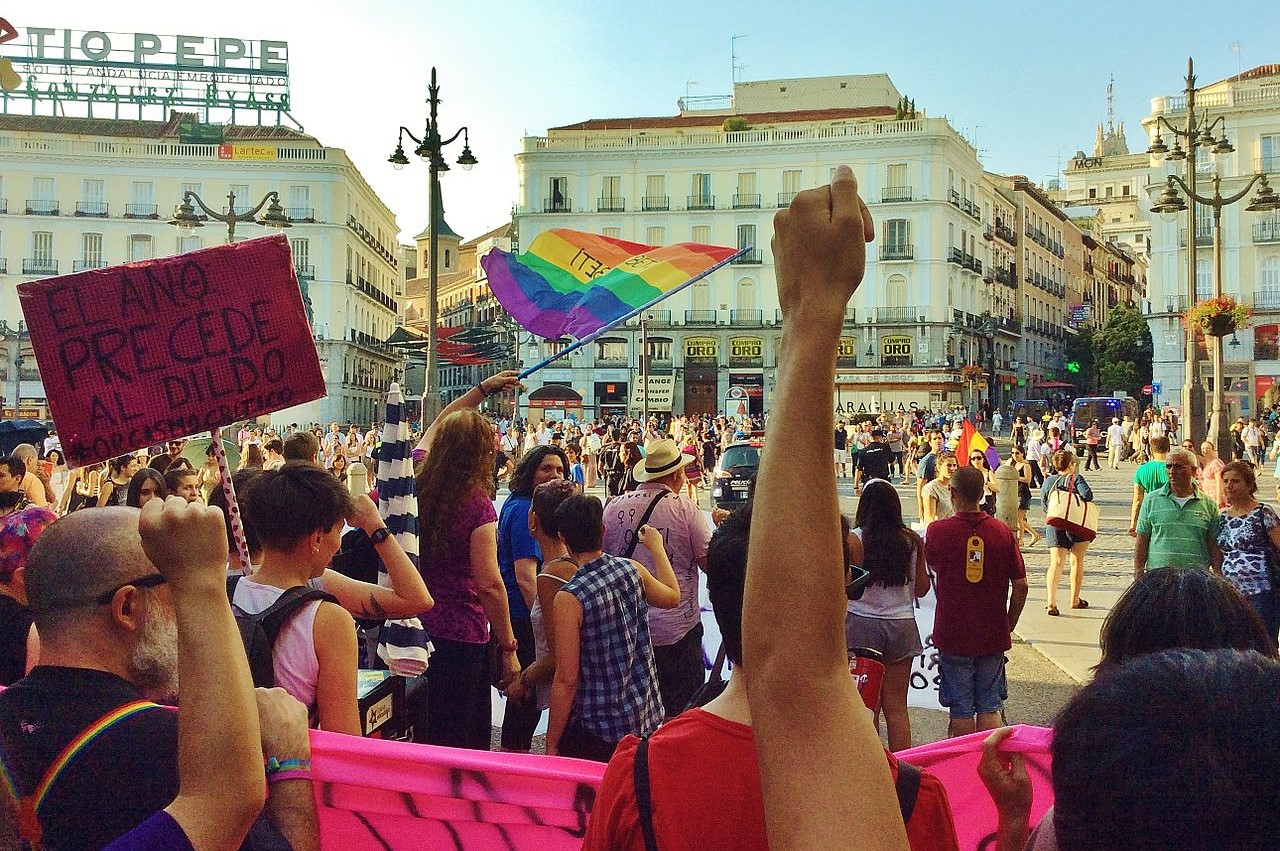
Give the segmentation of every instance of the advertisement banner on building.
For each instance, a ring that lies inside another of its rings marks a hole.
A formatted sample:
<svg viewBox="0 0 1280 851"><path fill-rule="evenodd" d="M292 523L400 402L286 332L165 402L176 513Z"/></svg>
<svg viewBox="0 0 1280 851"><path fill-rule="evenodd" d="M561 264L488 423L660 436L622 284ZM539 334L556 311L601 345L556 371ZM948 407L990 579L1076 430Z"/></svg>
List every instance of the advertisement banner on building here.
<svg viewBox="0 0 1280 851"><path fill-rule="evenodd" d="M684 340L684 361L686 366L693 365L714 365L718 363L718 340L713 337L691 337Z"/></svg>
<svg viewBox="0 0 1280 851"><path fill-rule="evenodd" d="M674 376L666 375L651 375L647 377L648 385L648 402L647 407L650 412L671 412L674 397L675 381ZM644 378L637 378L631 398L631 408L638 413L645 408Z"/></svg>
<svg viewBox="0 0 1280 851"><path fill-rule="evenodd" d="M740 367L763 366L763 340L757 337L735 337L730 340L730 350L728 362L729 367Z"/></svg>
<svg viewBox="0 0 1280 851"><path fill-rule="evenodd" d="M306 318L286 236L275 235L173 256L20 284L17 290L51 409L69 464L82 466L177 438L198 433L324 397L325 386L312 333Z"/></svg>
<svg viewBox="0 0 1280 851"><path fill-rule="evenodd" d="M1272 361L1280 359L1280 325L1274 324L1256 325L1253 329L1254 353L1252 358L1256 361Z"/></svg>
<svg viewBox="0 0 1280 851"><path fill-rule="evenodd" d="M269 145L235 144L219 144L218 149L218 158L222 160L253 161L274 161L277 157L277 148Z"/></svg>
<svg viewBox="0 0 1280 851"><path fill-rule="evenodd" d="M909 335L895 335L881 337L881 348L882 366L912 366L912 354L913 338Z"/></svg>
<svg viewBox="0 0 1280 851"><path fill-rule="evenodd" d="M1269 407L1269 405L1274 403L1275 399L1268 401L1268 393L1277 385L1277 376L1271 375L1257 375L1255 378L1255 397L1260 400L1263 400L1263 405ZM1276 393L1271 393L1272 397L1276 396Z"/></svg>

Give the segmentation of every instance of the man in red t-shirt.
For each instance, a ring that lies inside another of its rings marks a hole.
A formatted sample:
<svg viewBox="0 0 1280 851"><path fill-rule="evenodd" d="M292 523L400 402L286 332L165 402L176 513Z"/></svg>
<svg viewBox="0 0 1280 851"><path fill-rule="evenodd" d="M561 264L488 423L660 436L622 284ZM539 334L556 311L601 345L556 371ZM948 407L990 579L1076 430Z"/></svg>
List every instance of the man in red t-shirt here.
<svg viewBox="0 0 1280 851"><path fill-rule="evenodd" d="M648 740L646 758L654 834L661 851L715 851L720 848L747 851L768 849L758 763L742 669L742 612L751 512L750 502L722 522L707 548L707 589L728 657L736 670L722 694L702 708L692 708L660 727ZM611 849L646 851L639 812L635 772L638 738L625 737L609 763L594 806L583 845L584 851ZM935 777L923 771L906 829L912 851L955 851L959 848L945 788ZM885 751L895 783L900 772L897 758Z"/></svg>
<svg viewBox="0 0 1280 851"><path fill-rule="evenodd" d="M937 601L933 637L939 656L940 700L950 711L949 735L956 736L999 727L1006 693L1004 658L1028 594L1024 563L1010 528L978 509L985 492L982 472L972 467L962 467L951 479L950 490L955 516L929 524L926 535L926 560L936 577L935 586Z"/></svg>

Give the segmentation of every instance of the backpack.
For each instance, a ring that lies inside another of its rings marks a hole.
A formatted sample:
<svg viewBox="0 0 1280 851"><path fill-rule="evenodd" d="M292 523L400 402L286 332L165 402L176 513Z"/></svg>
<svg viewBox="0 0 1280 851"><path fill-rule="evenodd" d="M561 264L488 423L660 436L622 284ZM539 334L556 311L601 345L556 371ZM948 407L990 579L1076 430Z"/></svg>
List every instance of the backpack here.
<svg viewBox="0 0 1280 851"><path fill-rule="evenodd" d="M599 463L601 470L607 474L611 474L616 475L624 472L624 466L622 462L620 443L612 443L603 446L600 452Z"/></svg>
<svg viewBox="0 0 1280 851"><path fill-rule="evenodd" d="M275 603L260 613L252 615L246 613L233 603L235 590L242 575L234 575L227 578L227 592L245 650L254 686L264 688L270 688L276 686L273 662L273 645L284 627L308 602L319 600L337 603L336 598L325 592L306 586L295 586L284 591Z"/></svg>

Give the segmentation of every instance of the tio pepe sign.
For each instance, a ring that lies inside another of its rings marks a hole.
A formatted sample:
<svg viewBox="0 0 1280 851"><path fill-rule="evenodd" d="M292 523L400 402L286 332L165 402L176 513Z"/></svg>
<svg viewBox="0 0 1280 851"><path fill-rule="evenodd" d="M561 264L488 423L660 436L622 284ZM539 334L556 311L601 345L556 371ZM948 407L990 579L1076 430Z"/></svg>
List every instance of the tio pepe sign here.
<svg viewBox="0 0 1280 851"><path fill-rule="evenodd" d="M153 260L21 284L17 289L67 461L80 466L322 397L326 393L316 351L307 323L286 237L278 235Z"/></svg>

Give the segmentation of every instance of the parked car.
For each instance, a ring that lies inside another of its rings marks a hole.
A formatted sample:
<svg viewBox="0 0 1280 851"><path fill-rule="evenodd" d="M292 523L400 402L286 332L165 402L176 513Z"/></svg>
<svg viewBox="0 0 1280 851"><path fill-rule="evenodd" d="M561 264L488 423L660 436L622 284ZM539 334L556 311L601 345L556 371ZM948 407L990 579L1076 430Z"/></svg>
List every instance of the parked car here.
<svg viewBox="0 0 1280 851"><path fill-rule="evenodd" d="M730 444L721 455L712 475L712 498L716 508L731 509L741 506L749 498L760 462L761 449L758 441L741 441Z"/></svg>

